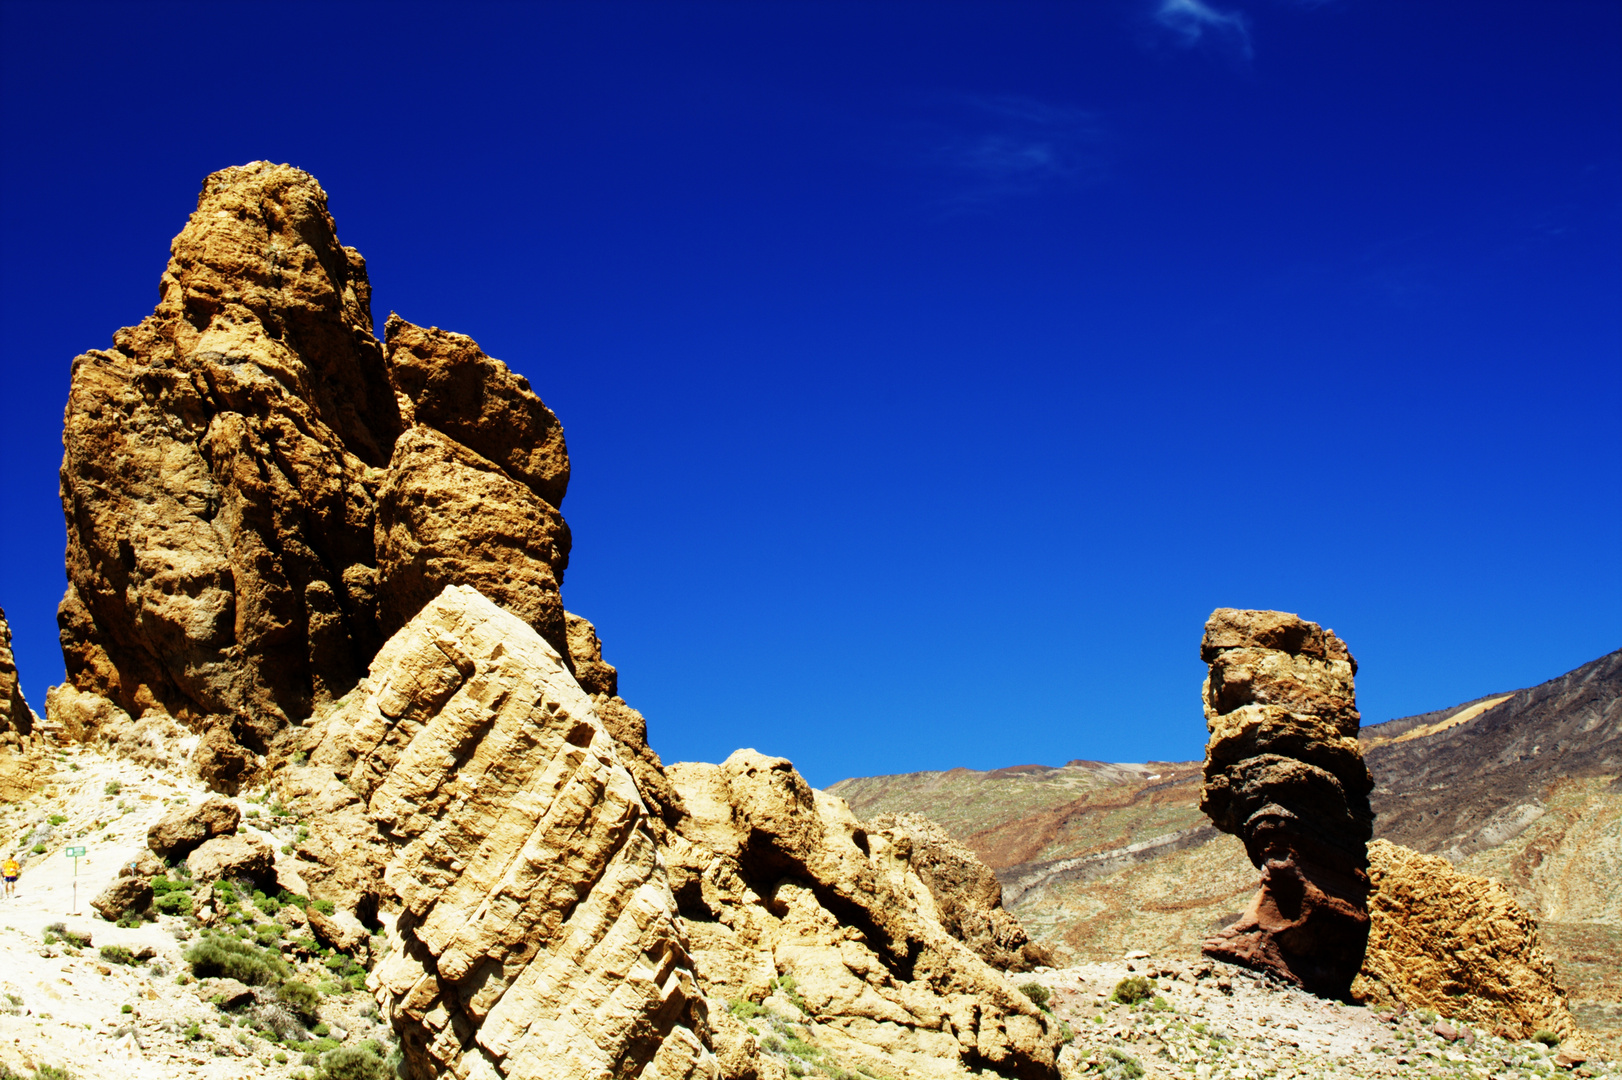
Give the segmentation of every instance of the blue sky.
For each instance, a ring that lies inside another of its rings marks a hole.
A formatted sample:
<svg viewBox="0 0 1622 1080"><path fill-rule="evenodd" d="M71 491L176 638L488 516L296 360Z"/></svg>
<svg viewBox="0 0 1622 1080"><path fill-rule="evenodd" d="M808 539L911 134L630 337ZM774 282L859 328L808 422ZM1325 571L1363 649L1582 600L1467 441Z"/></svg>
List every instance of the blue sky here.
<svg viewBox="0 0 1622 1080"><path fill-rule="evenodd" d="M564 509L576 537L564 602L595 621L664 758L718 760L740 745L792 758L815 784L886 771L1094 759L1197 758L1201 753L1199 628L1216 605L1289 609L1341 631L1360 660L1359 697L1369 723L1544 680L1622 645L1622 6L1378 0L1099 0L1058 3L739 3L715 4L0 4L0 362L4 363L0 593L31 702L62 672L54 625L64 541L55 477L70 360L150 312L168 249L208 171L260 158L299 164L325 185L342 238L368 257L375 311L461 331L526 375L564 422L575 471Z"/></svg>

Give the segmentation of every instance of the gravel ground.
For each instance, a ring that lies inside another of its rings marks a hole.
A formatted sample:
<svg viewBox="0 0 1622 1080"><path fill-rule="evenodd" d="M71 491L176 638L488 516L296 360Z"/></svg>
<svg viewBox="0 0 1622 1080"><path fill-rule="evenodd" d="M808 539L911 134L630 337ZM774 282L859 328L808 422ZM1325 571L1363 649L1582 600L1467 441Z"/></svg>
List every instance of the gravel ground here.
<svg viewBox="0 0 1622 1080"><path fill-rule="evenodd" d="M1622 1077L1618 1064L1588 1058L1576 1047L1551 1048L1531 1041L1507 1041L1473 1026L1412 1012L1400 1015L1329 1002L1242 969L1209 962L1167 962L1136 954L1119 962L1085 964L1010 978L1017 985L1035 982L1051 991L1048 1007L1077 1033L1060 1062L1067 1077L1190 1077L1200 1080L1277 1078L1390 1077L1524 1078L1557 1076ZM1154 983L1153 996L1133 1006L1112 1001L1116 986L1129 977L1146 977Z"/></svg>

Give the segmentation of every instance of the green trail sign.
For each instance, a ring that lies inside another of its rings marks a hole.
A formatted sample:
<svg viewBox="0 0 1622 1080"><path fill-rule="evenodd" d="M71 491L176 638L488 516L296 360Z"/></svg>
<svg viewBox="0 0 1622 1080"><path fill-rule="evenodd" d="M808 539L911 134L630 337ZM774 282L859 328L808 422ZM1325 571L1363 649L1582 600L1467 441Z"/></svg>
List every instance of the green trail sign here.
<svg viewBox="0 0 1622 1080"><path fill-rule="evenodd" d="M77 906L77 869L78 859L86 854L86 848L82 846L70 846L65 848L64 855L74 859L73 898L72 910L68 914L79 914Z"/></svg>

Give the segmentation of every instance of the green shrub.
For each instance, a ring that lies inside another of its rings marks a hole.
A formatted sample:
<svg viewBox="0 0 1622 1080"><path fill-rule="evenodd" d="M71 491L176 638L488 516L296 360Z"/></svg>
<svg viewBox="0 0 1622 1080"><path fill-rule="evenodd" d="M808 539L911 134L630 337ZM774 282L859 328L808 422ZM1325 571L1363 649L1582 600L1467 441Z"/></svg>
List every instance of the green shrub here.
<svg viewBox="0 0 1622 1080"><path fill-rule="evenodd" d="M176 890L167 892L156 897L154 906L160 912L164 914L180 916L191 914L193 907L189 892L181 890Z"/></svg>
<svg viewBox="0 0 1622 1080"><path fill-rule="evenodd" d="M1145 1075L1143 1067L1135 1058L1113 1047L1103 1049L1101 1074L1110 1080L1138 1080Z"/></svg>
<svg viewBox="0 0 1622 1080"><path fill-rule="evenodd" d="M120 1010L122 1014L130 1014L134 1012L133 1005L127 1003L122 1005Z"/></svg>
<svg viewBox="0 0 1622 1080"><path fill-rule="evenodd" d="M1041 1010L1048 1011L1048 1002L1051 996L1050 990L1041 984L1033 981L1018 987L1019 991Z"/></svg>
<svg viewBox="0 0 1622 1080"><path fill-rule="evenodd" d="M101 946L98 953L105 962L129 966L135 966L138 962L133 953L126 947L114 944Z"/></svg>
<svg viewBox="0 0 1622 1080"><path fill-rule="evenodd" d="M213 889L214 895L219 902L228 907L233 906L238 902L239 896L234 886L229 882L223 880L214 882Z"/></svg>
<svg viewBox="0 0 1622 1080"><path fill-rule="evenodd" d="M764 1014L766 1010L757 1003L744 999L739 999L728 1002L727 1012L743 1020L753 1019Z"/></svg>
<svg viewBox="0 0 1622 1080"><path fill-rule="evenodd" d="M1073 1041L1075 1037L1075 1032L1067 1021L1060 1021L1059 1034L1061 1040L1061 1044L1067 1044Z"/></svg>
<svg viewBox="0 0 1622 1080"><path fill-rule="evenodd" d="M178 889L185 889L184 885L171 879L166 875L160 875L149 880L155 895L163 895Z"/></svg>
<svg viewBox="0 0 1622 1080"><path fill-rule="evenodd" d="M278 956L250 943L221 935L210 934L193 943L183 955L197 977L229 977L250 985L274 986L289 974L289 966Z"/></svg>
<svg viewBox="0 0 1622 1080"><path fill-rule="evenodd" d="M1141 976L1129 976L1120 980L1114 990L1111 1000L1118 1003L1131 1005L1149 999L1154 993L1156 987L1150 980Z"/></svg>
<svg viewBox="0 0 1622 1080"><path fill-rule="evenodd" d="M118 781L114 780L106 783L104 787L104 794L107 796L116 796L122 791L122 784Z"/></svg>
<svg viewBox="0 0 1622 1080"><path fill-rule="evenodd" d="M37 855L46 853L47 847L42 843L36 843L31 849L32 853Z"/></svg>
<svg viewBox="0 0 1622 1080"><path fill-rule="evenodd" d="M324 915L330 916L335 913L335 906L333 902L329 900L315 900L309 906Z"/></svg>
<svg viewBox="0 0 1622 1080"><path fill-rule="evenodd" d="M59 826L66 823L67 819L66 815L56 814L51 814L48 819L51 826Z"/></svg>
<svg viewBox="0 0 1622 1080"><path fill-rule="evenodd" d="M1538 1030L1532 1037L1533 1041L1540 1043L1551 1048L1559 1045L1561 1039L1554 1033L1547 1030Z"/></svg>
<svg viewBox="0 0 1622 1080"><path fill-rule="evenodd" d="M304 982L296 980L289 980L282 983L277 990L278 999L295 1015L308 1024L317 1021L321 996L315 988Z"/></svg>

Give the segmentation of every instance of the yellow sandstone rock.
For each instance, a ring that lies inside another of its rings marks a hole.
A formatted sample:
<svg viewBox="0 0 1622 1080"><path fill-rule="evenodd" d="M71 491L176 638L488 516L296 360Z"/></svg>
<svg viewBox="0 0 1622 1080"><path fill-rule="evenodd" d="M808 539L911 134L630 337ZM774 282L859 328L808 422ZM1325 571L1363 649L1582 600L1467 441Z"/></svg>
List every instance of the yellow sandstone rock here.
<svg viewBox="0 0 1622 1080"><path fill-rule="evenodd" d="M1445 859L1379 840L1368 845L1371 884L1369 941L1362 970L1352 989L1355 997L1370 1004L1428 1008L1444 1016L1504 1029L1513 1037L1526 1038L1543 1029L1567 1039L1577 1031L1551 961L1541 949L1536 923L1501 883L1459 872Z"/></svg>

